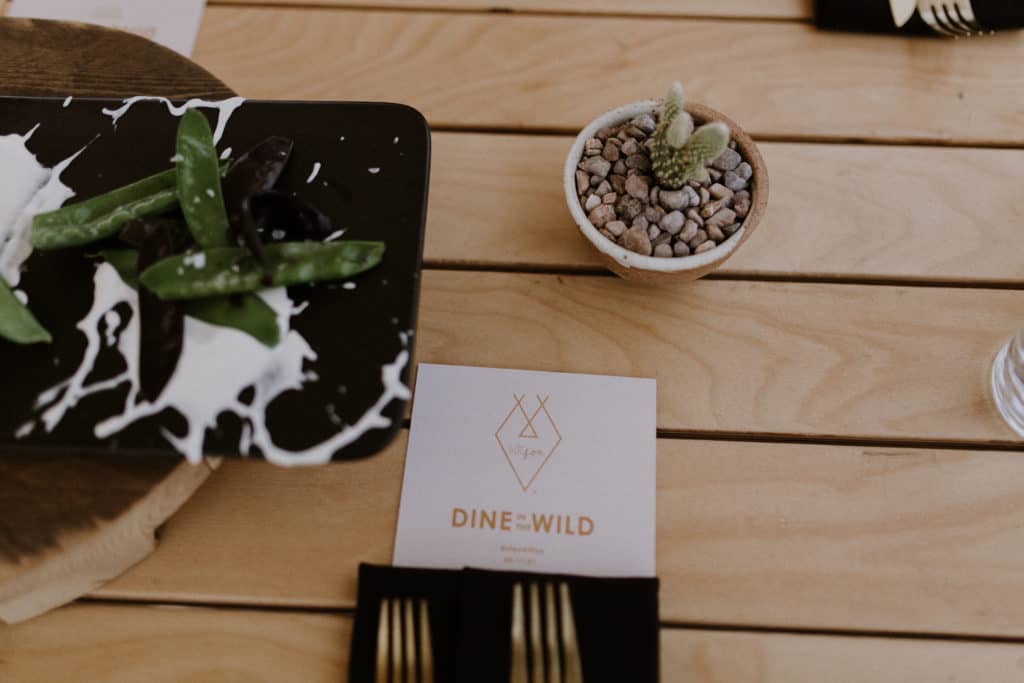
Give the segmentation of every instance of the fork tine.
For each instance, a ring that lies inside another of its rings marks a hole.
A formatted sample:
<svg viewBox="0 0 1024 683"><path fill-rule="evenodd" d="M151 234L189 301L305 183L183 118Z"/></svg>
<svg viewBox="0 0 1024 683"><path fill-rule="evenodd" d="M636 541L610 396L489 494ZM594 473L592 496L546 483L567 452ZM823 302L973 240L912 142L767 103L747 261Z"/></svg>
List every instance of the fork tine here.
<svg viewBox="0 0 1024 683"><path fill-rule="evenodd" d="M567 583L563 582L559 586L559 601L561 621L561 634L562 648L565 660L565 676L564 683L583 683L582 666L579 651L574 619L572 611L571 598Z"/></svg>
<svg viewBox="0 0 1024 683"><path fill-rule="evenodd" d="M389 602L386 598L381 600L379 614L376 652L375 679L375 683L388 683L388 665L389 651L388 647L389 617Z"/></svg>
<svg viewBox="0 0 1024 683"><path fill-rule="evenodd" d="M942 35L951 36L955 35L946 28L938 19L936 15L935 6L929 2L918 2L918 11L923 21L934 30Z"/></svg>
<svg viewBox="0 0 1024 683"><path fill-rule="evenodd" d="M561 668L561 659L557 634L558 629L556 611L556 602L553 582L546 582L544 599L545 607L545 637L548 666L548 683L563 683Z"/></svg>
<svg viewBox="0 0 1024 683"><path fill-rule="evenodd" d="M514 583L513 590L511 636L510 673L510 683L528 683L527 674L527 662L525 634L523 588L521 583Z"/></svg>
<svg viewBox="0 0 1024 683"><path fill-rule="evenodd" d="M404 600L404 639L405 649L403 658L404 664L403 679L405 683L415 683L416 679L417 655L415 637L415 628L413 604L411 598Z"/></svg>
<svg viewBox="0 0 1024 683"><path fill-rule="evenodd" d="M433 683L433 657L428 604L424 598L419 601L419 632L420 654L420 683Z"/></svg>
<svg viewBox="0 0 1024 683"><path fill-rule="evenodd" d="M954 14L959 24L963 26L967 31L981 33L982 29L976 20L973 11L970 0L959 0L953 3L950 14Z"/></svg>
<svg viewBox="0 0 1024 683"><path fill-rule="evenodd" d="M401 625L401 601L396 599L391 602L392 611L391 618L391 669L392 673L391 678L392 683L400 683L402 661L404 652Z"/></svg>
<svg viewBox="0 0 1024 683"><path fill-rule="evenodd" d="M978 32L983 32L985 31L982 26L978 23L972 7L971 0L960 0L956 6L957 10L964 22Z"/></svg>
<svg viewBox="0 0 1024 683"><path fill-rule="evenodd" d="M544 660L542 648L540 603L538 586L537 582L530 582L529 587L529 645L531 660L531 683L545 683L545 673Z"/></svg>
<svg viewBox="0 0 1024 683"><path fill-rule="evenodd" d="M939 7L937 14L941 17L947 27L959 36L964 35L970 35L971 29L960 24L959 19L959 15L954 11L955 7L948 6L943 2Z"/></svg>

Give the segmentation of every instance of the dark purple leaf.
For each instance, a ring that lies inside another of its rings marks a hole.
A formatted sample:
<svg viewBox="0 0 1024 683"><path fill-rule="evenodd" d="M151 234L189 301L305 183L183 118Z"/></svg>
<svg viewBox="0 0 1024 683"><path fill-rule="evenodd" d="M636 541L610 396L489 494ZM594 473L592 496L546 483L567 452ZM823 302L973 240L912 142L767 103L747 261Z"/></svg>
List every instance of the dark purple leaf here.
<svg viewBox="0 0 1024 683"><path fill-rule="evenodd" d="M287 164L294 145L292 140L281 137L270 137L239 157L229 168L222 182L222 188L230 225L257 259L265 266L267 262L260 237L251 212L250 201L253 196L273 188Z"/></svg>
<svg viewBox="0 0 1024 683"><path fill-rule="evenodd" d="M249 203L256 229L264 240L274 241L291 240L323 240L335 231L331 221L324 213L304 199L294 194L287 194L275 191L266 191L252 197Z"/></svg>

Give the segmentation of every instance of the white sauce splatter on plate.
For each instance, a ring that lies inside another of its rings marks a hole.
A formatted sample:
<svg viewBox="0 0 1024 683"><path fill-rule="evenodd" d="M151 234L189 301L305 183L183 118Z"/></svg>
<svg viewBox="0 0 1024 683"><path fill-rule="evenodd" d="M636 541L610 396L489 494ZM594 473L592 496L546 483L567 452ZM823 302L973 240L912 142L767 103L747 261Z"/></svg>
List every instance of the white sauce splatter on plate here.
<svg viewBox="0 0 1024 683"><path fill-rule="evenodd" d="M20 281L22 265L32 252L29 236L32 220L35 214L58 208L75 193L61 182L60 176L82 151L84 147L59 163L52 169L45 168L28 149L27 143L39 127L38 125L24 135L13 134L0 136L0 158L5 175L0 185L0 275L11 288L16 287Z"/></svg>
<svg viewBox="0 0 1024 683"><path fill-rule="evenodd" d="M242 97L234 97L219 101L212 101L193 98L180 105L174 105L168 98L149 96L137 96L122 100L123 105L116 109L103 109L102 112L111 118L115 127L120 119L129 111L134 104L144 101L155 101L163 103L174 117L181 117L188 109L216 109L218 113L216 126L213 134L214 144L219 143L229 120L231 116L246 100Z"/></svg>
<svg viewBox="0 0 1024 683"><path fill-rule="evenodd" d="M318 380L316 373L303 367L318 356L299 332L290 328L290 320L309 304L294 306L284 288L268 289L259 294L276 313L281 342L272 349L236 329L213 326L188 316L185 320L182 352L174 372L158 398L151 402L141 397L139 363L139 308L137 292L123 282L111 264L99 263L93 275L93 305L76 327L86 337L86 348L76 369L63 381L39 394L35 402L36 418L19 426L14 437L26 438L38 425L50 433L84 397L129 386L122 411L95 424L95 438L106 440L137 421L170 408L184 416L188 428L184 435L162 430L163 437L193 464L203 459L206 430L215 427L220 414L233 413L243 420L238 452L248 455L255 446L268 461L281 465L308 465L328 462L337 451L353 443L370 430L392 426L383 411L394 400L407 400L411 394L400 378L409 358L404 340L396 359L381 367L382 394L357 420L349 423L323 442L296 452L275 445L266 422L267 409L279 395ZM47 170L25 146L35 129L25 135L0 135L0 163L7 172L0 186L0 275L13 287L19 283L21 266L32 252L28 237L33 215L58 208L75 193L59 179L81 150ZM116 123L138 100L161 100L175 117L192 107L211 107L219 109L215 138L219 140L231 114L245 100L238 98L217 102L193 100L177 107L164 98L133 97L116 110L102 110ZM104 348L116 351L124 361L124 370L111 377L94 377L95 363ZM201 253L185 259L185 265L203 268L206 255ZM247 404L238 397L250 389L254 398ZM16 295L23 300L27 295L18 289ZM350 282L342 286L349 290L356 285ZM328 239L341 237L340 230Z"/></svg>
<svg viewBox="0 0 1024 683"><path fill-rule="evenodd" d="M306 181L307 184L311 184L315 180L319 173L321 169L321 162L315 162L313 166L312 170Z"/></svg>
<svg viewBox="0 0 1024 683"><path fill-rule="evenodd" d="M337 450L349 445L372 429L389 427L392 421L382 412L393 399L408 400L410 392L400 379L408 358L408 351L403 349L392 363L382 366L381 377L384 389L379 398L359 419L319 444L295 452L275 445L266 423L266 411L275 398L288 390L301 390L305 383L316 381L316 374L304 370L304 364L318 357L299 332L290 329L290 319L296 311L284 288L269 289L259 294L276 313L282 341L271 349L247 334L231 328L216 327L190 317L185 318L184 341L178 365L160 396L153 403L140 398L139 361L139 318L137 293L122 281L112 266L101 262L94 273L94 300L90 310L77 325L88 341L81 363L68 379L41 393L36 404L44 430L52 431L78 402L86 396L128 385L129 389L122 412L98 423L93 430L97 439L107 439L139 420L172 407L186 419L187 431L183 436L162 429L163 437L192 463L202 462L206 429L215 428L219 415L229 412L241 417L245 425L239 440L239 452L246 456L255 445L267 460L280 466L326 464ZM93 379L94 365L103 347L115 349L123 358L126 370L112 377ZM118 335L113 332L121 321L113 309L127 303L132 315ZM251 387L254 399L247 405L238 396ZM100 339L101 320L105 325L105 339ZM18 431L23 437L32 430L24 427ZM217 359L215 370L209 359Z"/></svg>

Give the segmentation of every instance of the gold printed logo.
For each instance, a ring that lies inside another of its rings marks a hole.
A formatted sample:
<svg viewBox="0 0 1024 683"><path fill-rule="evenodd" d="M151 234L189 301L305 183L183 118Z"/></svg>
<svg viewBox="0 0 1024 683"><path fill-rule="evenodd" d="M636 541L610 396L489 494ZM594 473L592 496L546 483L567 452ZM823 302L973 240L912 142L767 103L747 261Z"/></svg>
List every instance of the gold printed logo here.
<svg viewBox="0 0 1024 683"><path fill-rule="evenodd" d="M524 492L528 490L560 444L562 437L547 407L549 396L536 395L536 407L530 412L524 404L527 395L513 395L514 404L495 433L497 441L511 467L520 486Z"/></svg>

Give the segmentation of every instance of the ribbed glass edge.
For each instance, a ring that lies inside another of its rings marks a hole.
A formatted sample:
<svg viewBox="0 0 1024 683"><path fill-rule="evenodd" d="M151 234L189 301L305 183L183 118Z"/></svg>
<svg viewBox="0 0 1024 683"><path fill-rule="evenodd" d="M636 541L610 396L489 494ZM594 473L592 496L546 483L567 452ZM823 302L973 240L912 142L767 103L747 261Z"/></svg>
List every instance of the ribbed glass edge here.
<svg viewBox="0 0 1024 683"><path fill-rule="evenodd" d="M1024 437L1024 364L1024 329L1013 337L1000 349L992 365L991 382L993 400L1004 420L1018 435Z"/></svg>

